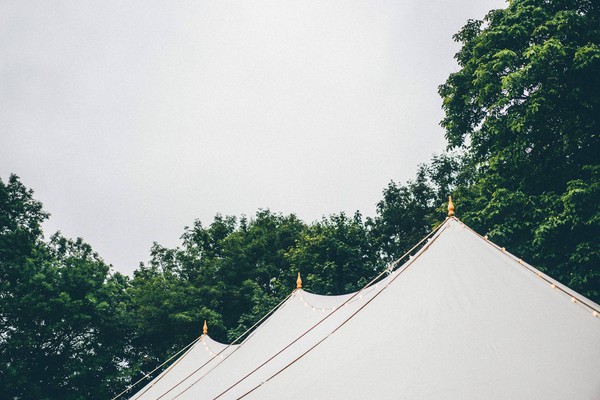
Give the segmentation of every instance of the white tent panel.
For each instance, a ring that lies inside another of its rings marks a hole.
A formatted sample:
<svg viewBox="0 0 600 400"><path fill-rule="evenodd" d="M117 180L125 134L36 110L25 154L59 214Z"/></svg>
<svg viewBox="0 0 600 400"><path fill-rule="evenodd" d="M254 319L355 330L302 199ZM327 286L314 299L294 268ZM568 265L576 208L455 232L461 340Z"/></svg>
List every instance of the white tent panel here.
<svg viewBox="0 0 600 400"><path fill-rule="evenodd" d="M528 269L511 256L477 235L456 219L449 219L425 251L405 265L387 288L374 297L367 306L304 356L269 370L271 375L237 396L249 399L404 399L600 399L600 320L583 302L598 306L571 291L567 294L552 286L545 278Z"/></svg>
<svg viewBox="0 0 600 400"><path fill-rule="evenodd" d="M178 394L178 399L235 399L267 378L299 356L338 325L342 319L346 318L379 290L378 285L358 293L339 296L325 296L313 294L297 289L288 300L244 342L215 368L206 374L196 376L193 385Z"/></svg>
<svg viewBox="0 0 600 400"><path fill-rule="evenodd" d="M237 346L230 346L215 341L207 335L202 335L196 343L157 377L143 388L130 399L135 400L147 400L156 399L167 392L195 371L199 372L210 367L233 351Z"/></svg>

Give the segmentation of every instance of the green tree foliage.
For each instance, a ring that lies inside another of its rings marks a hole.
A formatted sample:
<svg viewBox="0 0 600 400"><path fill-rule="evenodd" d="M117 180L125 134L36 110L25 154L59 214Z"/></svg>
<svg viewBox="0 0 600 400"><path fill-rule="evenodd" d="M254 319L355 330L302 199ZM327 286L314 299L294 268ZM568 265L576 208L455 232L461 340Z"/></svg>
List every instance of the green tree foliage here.
<svg viewBox="0 0 600 400"><path fill-rule="evenodd" d="M323 294L343 294L355 291L361 288L374 278L380 268L378 254L373 246L369 229L358 211L351 219L343 213L325 218L307 227L304 233L287 255L294 270L302 271L304 278L304 285L312 292Z"/></svg>
<svg viewBox="0 0 600 400"><path fill-rule="evenodd" d="M392 181L383 192L383 198L377 205L377 215L368 222L372 230L372 237L373 245L386 261L391 262L399 258L420 240L430 232L433 226L444 220L446 213L439 207L447 201L448 196L459 181L465 181L465 175L460 167L461 159L455 154L444 154L433 158L430 164L419 166L415 179L403 185Z"/></svg>
<svg viewBox="0 0 600 400"><path fill-rule="evenodd" d="M136 374L134 381L147 374L163 361L200 335L202 330L201 320L206 319L211 320L211 325L215 327L219 326L220 316L203 304L203 299L199 294L200 290L171 270L161 270L156 265L146 266L142 265L135 273L127 292L128 298L128 309L133 336L131 340L132 354L129 361L131 374Z"/></svg>
<svg viewBox="0 0 600 400"><path fill-rule="evenodd" d="M563 192L571 180L580 179L583 166L596 164L600 150L598 139L600 99L600 3L587 0L516 0L509 2L508 9L491 11L483 21L470 21L454 38L463 44L456 57L461 69L451 75L440 88L446 115L441 124L446 130L450 148L467 146L475 161L486 174L498 175L508 190L521 190L527 193Z"/></svg>
<svg viewBox="0 0 600 400"><path fill-rule="evenodd" d="M350 218L344 214L334 215L310 225L305 224L293 215L285 216L261 209L252 219L217 216L209 226L205 227L198 221L184 232L181 246L174 249L167 249L155 243L149 267L143 266L136 272L131 284L134 318L139 324L136 331L140 333L139 348L146 347L143 352L163 358L200 334L202 318L208 320L212 337L222 341L235 340L295 289L296 273L302 272L306 289L319 293L341 294L356 290L375 276L378 269L378 255L371 243L370 230L359 213Z"/></svg>
<svg viewBox="0 0 600 400"><path fill-rule="evenodd" d="M168 249L156 244L152 251L151 268L143 268L137 272L132 282L134 289L143 281L155 280L173 282L177 288L187 287L194 300L185 300L186 296L177 297L182 301L172 302L159 290L153 304L157 304L156 311L167 319L185 315L190 317L187 321L195 327L196 333L200 334L202 318L208 319L212 337L222 341L233 340L248 329L292 290L295 274L286 255L294 245L306 228L305 224L293 215L285 216L274 214L267 210L260 210L250 222L245 218L238 219L234 217L217 215L212 223L205 228L199 220L191 227L185 229L182 239L182 246L175 249ZM148 301L141 301L138 314L150 325L156 320L156 315L149 314ZM164 333L158 331L155 341L164 343ZM194 318L188 313L196 309ZM164 306L163 301L169 301L168 307ZM180 314L187 310L188 314Z"/></svg>
<svg viewBox="0 0 600 400"><path fill-rule="evenodd" d="M7 183L0 180L0 357L0 391L18 396L29 378L29 373L22 377L20 364L25 354L21 355L19 350L27 346L25 334L19 325L28 323L27 316L22 315L20 297L28 294L31 278L36 274L34 260L37 254L44 252L42 245L42 233L41 224L48 216L42 209L42 204L33 199L33 192L24 187L15 175L11 175Z"/></svg>
<svg viewBox="0 0 600 400"><path fill-rule="evenodd" d="M47 216L39 202L33 199L31 190L26 189L14 174L5 185L0 179L0 352L0 391L9 398L64 399L89 399L110 397L114 385L125 385L126 344L129 334L126 314L125 291L128 281L120 274L109 275L109 268L90 247L80 239L72 242L56 233L47 244L42 239L41 223Z"/></svg>
<svg viewBox="0 0 600 400"><path fill-rule="evenodd" d="M463 148L463 169L471 175L471 181L455 186L457 204L465 221L481 232L489 232L491 238L573 288L596 300L600 299L600 273L597 269L599 246L598 242L600 211L597 199L600 113L600 3L586 0L517 0L509 2L508 9L491 11L483 21L470 21L454 38L463 45L456 57L461 68L440 87L445 115L442 125L446 130L450 148Z"/></svg>

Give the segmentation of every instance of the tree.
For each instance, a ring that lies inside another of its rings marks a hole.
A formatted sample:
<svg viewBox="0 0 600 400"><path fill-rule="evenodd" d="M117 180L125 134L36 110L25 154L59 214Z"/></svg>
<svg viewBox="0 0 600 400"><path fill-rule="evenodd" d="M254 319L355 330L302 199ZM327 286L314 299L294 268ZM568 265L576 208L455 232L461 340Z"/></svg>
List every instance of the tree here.
<svg viewBox="0 0 600 400"><path fill-rule="evenodd" d="M218 215L208 227L204 227L200 221L196 221L192 227L186 228L182 238L182 246L175 249L168 249L156 244L153 246L150 267L145 267L136 272L132 285L134 289L134 303L139 304L139 316L152 315L141 324L155 324L149 332L158 332L151 341L148 337L142 341L162 343L164 351L152 351L156 357L163 357L167 349L176 347L175 333L168 341L164 340L165 335L157 330L174 328L175 324L166 322L178 316L188 315L187 323L199 326L203 318L209 320L212 337L223 342L233 340L248 329L290 292L296 277L285 254L296 244L306 225L294 215L285 216L260 209L252 220ZM166 285L170 287L156 291L157 295L148 294L148 290L157 285ZM180 334L191 340L189 329L179 329ZM169 297L184 289L188 293ZM155 303L155 316L148 306ZM143 299L151 295L151 301Z"/></svg>
<svg viewBox="0 0 600 400"><path fill-rule="evenodd" d="M28 376L19 376L19 370L11 361L10 354L14 348L14 344L19 345L21 332L17 322L21 319L20 311L20 299L21 291L27 292L27 285L34 274L34 266L30 260L39 253L43 253L42 233L41 224L49 215L42 210L42 204L34 199L32 190L26 188L16 175L11 175L5 184L0 178L0 358L0 390L4 393L16 393L26 382Z"/></svg>
<svg viewBox="0 0 600 400"><path fill-rule="evenodd" d="M508 190L520 190L532 194L564 191L569 181L580 178L583 166L596 164L600 150L598 138L600 106L600 3L587 0L516 0L509 2L508 9L491 11L483 21L471 21L453 38L463 44L456 57L461 69L451 75L440 88L445 116L442 122L451 149L467 145L474 159L485 172L500 175Z"/></svg>
<svg viewBox="0 0 600 400"><path fill-rule="evenodd" d="M344 294L358 290L374 278L381 269L377 253L372 245L369 230L360 213L356 212L351 218L342 213L330 216L310 225L293 248L289 251L287 256L294 271L302 272L306 288L314 293L325 294Z"/></svg>
<svg viewBox="0 0 600 400"><path fill-rule="evenodd" d="M16 176L12 175L6 185L0 179L0 389L7 398L68 399L89 399L110 397L114 390L127 382L126 372L128 329L124 296L127 280L122 275L109 273L109 268L91 248L80 239L72 241L55 234L48 243L44 242L40 224L49 215L43 211L41 203L33 199L32 191L24 187Z"/></svg>
<svg viewBox="0 0 600 400"><path fill-rule="evenodd" d="M449 153L433 157L429 164L420 165L417 171L416 178L403 185L392 181L383 192L383 198L377 205L377 213L375 217L367 222L371 230L371 239L374 247L387 262L394 261L403 255L417 243L445 218L446 212L442 207L457 186L464 186L469 183L470 176L463 165L464 161L464 155Z"/></svg>

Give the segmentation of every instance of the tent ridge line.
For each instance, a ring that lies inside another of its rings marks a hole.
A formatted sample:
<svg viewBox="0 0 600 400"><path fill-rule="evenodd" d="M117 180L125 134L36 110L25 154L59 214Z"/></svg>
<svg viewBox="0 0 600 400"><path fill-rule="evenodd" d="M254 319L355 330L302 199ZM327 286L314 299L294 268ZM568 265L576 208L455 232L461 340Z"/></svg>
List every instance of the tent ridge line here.
<svg viewBox="0 0 600 400"><path fill-rule="evenodd" d="M594 317L600 315L600 308L594 305L588 303L592 302L579 293L575 292L571 293L567 292L563 287L562 289L563 284L539 270L530 264L506 250L506 248L500 246L485 237L482 236L467 225L462 223L464 227L476 235L480 239L493 247L496 250L515 261L523 268L549 284L554 285L553 289L556 289L571 298L575 298L580 303L595 313Z"/></svg>
<svg viewBox="0 0 600 400"><path fill-rule="evenodd" d="M278 304L253 325L235 339L219 352L212 358L186 376L160 396L153 400L159 400L190 378L190 377L194 375L215 358L223 353L249 332L266 319L281 307L285 306L285 302L299 289L295 289L289 294ZM232 351L223 358L213 367L181 392L176 395L173 399L177 398L184 393L214 370L233 354L239 350L245 342L247 340L244 340Z"/></svg>

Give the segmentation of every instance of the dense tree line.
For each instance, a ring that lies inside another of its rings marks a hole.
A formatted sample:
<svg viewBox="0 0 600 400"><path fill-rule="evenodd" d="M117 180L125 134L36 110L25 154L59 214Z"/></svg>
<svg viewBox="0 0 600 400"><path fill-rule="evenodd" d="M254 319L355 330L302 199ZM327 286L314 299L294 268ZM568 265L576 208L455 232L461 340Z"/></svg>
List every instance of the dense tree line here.
<svg viewBox="0 0 600 400"><path fill-rule="evenodd" d="M208 320L212 337L225 343L237 338L293 290L297 272L301 270L306 289L321 294L338 294L356 291L423 237L445 217L444 205L449 194L454 194L459 217L477 231L593 300L600 301L600 207L599 122L600 110L600 4L590 0L512 0L505 10L494 10L482 21L469 21L454 38L463 45L456 57L460 68L439 87L446 118L442 121L448 140L448 151L420 166L414 179L404 184L392 182L385 188L374 218L339 213L309 224L296 217L260 210L252 218L217 215L208 226L196 221L183 231L180 247L167 248L155 243L148 263L140 265L131 278L113 271L88 244L56 234L45 240L40 224L49 216L16 175L0 183L0 393L6 398L31 399L108 399L200 335L203 320Z"/></svg>
<svg viewBox="0 0 600 400"><path fill-rule="evenodd" d="M110 272L109 268L91 248L80 239L73 241L56 234L44 242L40 225L48 215L42 210L42 206L13 174L6 184L0 180L0 389L3 398L36 399L63 399L108 398L116 385L123 385L129 380L128 372L124 367L135 354L128 342L134 333L129 324L129 280L120 274Z"/></svg>

